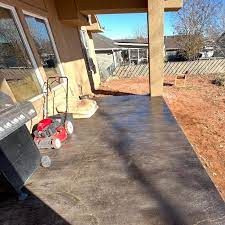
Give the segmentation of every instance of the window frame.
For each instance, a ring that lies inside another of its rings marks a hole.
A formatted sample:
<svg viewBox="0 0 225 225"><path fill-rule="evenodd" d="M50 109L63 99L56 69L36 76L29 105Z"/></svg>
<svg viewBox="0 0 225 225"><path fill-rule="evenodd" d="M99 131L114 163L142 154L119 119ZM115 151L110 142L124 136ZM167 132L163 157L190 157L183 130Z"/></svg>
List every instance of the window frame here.
<svg viewBox="0 0 225 225"><path fill-rule="evenodd" d="M35 73L37 77L37 80L40 86L40 88L43 92L44 82L42 76L35 59L31 48L28 41L25 33L19 18L16 10L14 6L8 5L4 3L0 2L0 7L10 10L12 14L13 18L19 33L21 37L22 43L23 43L26 50L29 58L31 61ZM32 102L36 100L42 96L44 94L42 93L41 93L34 97L28 98L29 99L27 100Z"/></svg>
<svg viewBox="0 0 225 225"><path fill-rule="evenodd" d="M44 21L47 29L47 31L49 35L50 41L52 45L54 53L55 53L56 59L57 59L60 72L60 76L66 76L64 72L64 71L60 58L57 48L54 38L51 28L48 18L31 12L26 10L22 10L22 11L25 17L27 15L29 16L40 19ZM64 79L61 84L59 84L52 89L54 91L56 90L65 84L65 83ZM30 34L31 36L31 33Z"/></svg>

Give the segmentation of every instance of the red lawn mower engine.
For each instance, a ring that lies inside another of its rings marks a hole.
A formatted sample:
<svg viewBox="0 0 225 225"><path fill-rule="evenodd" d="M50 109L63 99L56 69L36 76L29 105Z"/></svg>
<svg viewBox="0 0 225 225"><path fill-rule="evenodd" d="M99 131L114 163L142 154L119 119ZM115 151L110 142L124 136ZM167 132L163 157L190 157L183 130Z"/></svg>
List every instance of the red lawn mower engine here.
<svg viewBox="0 0 225 225"><path fill-rule="evenodd" d="M59 114L47 118L42 120L38 123L35 131L33 132L34 136L34 140L39 149L43 148L47 148L60 149L62 144L68 137L69 136L73 134L74 127L73 126L73 120L72 115L68 114Z"/></svg>

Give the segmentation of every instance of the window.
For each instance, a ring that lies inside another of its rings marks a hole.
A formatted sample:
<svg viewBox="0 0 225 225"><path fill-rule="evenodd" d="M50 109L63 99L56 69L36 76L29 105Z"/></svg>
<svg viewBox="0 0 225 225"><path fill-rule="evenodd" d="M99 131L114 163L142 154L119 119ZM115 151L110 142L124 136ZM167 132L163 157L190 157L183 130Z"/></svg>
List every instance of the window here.
<svg viewBox="0 0 225 225"><path fill-rule="evenodd" d="M11 90L15 97L18 102L33 98L41 93L41 89L40 84L37 77L37 68L30 49L25 39L23 31L13 8L0 4L0 78L6 80Z"/></svg>
<svg viewBox="0 0 225 225"><path fill-rule="evenodd" d="M144 49L138 48L140 49L132 49L128 50L130 51L130 62L136 64L144 64L148 63L148 49L146 48L142 48Z"/></svg>
<svg viewBox="0 0 225 225"><path fill-rule="evenodd" d="M139 49L139 63L142 64L147 64L148 62L148 49L146 48L142 48L144 49Z"/></svg>
<svg viewBox="0 0 225 225"><path fill-rule="evenodd" d="M138 64L138 49L130 49L130 63L132 63L136 65Z"/></svg>
<svg viewBox="0 0 225 225"><path fill-rule="evenodd" d="M61 76L62 72L62 70L60 67L60 63L57 51L53 44L54 44L54 39L53 41L50 33L50 29L47 24L45 19L41 19L33 16L27 15L25 15L25 19L32 37L34 41L36 47L44 69L47 77L57 76ZM51 85L54 87L59 83L55 83Z"/></svg>

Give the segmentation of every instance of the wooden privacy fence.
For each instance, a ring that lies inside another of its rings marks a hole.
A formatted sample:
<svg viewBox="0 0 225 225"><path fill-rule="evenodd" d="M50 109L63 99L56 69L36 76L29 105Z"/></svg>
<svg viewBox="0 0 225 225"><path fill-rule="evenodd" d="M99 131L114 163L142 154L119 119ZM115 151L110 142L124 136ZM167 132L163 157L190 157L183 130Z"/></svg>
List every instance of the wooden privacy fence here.
<svg viewBox="0 0 225 225"><path fill-rule="evenodd" d="M225 59L210 59L206 60L187 61L183 62L169 62L165 63L164 70L164 74L166 75L170 75L181 74L187 72L190 74L196 75L213 74L225 73ZM113 74L114 76L123 77L149 76L149 65L147 64L143 64L141 65L136 65L120 66L116 68Z"/></svg>

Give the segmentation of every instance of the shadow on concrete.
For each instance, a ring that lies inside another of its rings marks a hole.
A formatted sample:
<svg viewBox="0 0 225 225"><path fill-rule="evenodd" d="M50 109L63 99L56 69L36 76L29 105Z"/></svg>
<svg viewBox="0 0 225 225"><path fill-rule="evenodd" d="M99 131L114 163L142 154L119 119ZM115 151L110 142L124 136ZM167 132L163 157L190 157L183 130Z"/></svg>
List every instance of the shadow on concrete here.
<svg viewBox="0 0 225 225"><path fill-rule="evenodd" d="M6 158L8 162L7 166L11 164L12 169L11 170L11 182L15 182L15 184L9 183L8 178L4 176L0 173L0 225L60 225L70 225L70 224L42 200L28 189L24 187L20 188L24 184L24 180L11 162ZM18 195L21 191L24 193L29 194L25 200L21 201L18 200ZM2 159L2 155L0 155L0 159Z"/></svg>
<svg viewBox="0 0 225 225"><path fill-rule="evenodd" d="M117 91L103 90L94 90L93 93L97 95L103 95L118 96L133 95L135 94L122 92Z"/></svg>
<svg viewBox="0 0 225 225"><path fill-rule="evenodd" d="M209 178L193 150L191 146L187 147L177 146L175 141L174 148L169 149L151 146L151 141L147 140L149 136L143 135L140 141L131 134L133 130L126 129L120 120L114 118L115 114L109 114L105 111L98 110L101 118L110 128L107 134L104 130L103 142L107 142L121 159L130 178L142 187L139 190L147 196L150 205L153 205L142 212L143 216L148 218L151 221L155 220L154 224L175 225L183 225L192 224L199 218L207 218L210 214L214 215L213 207L208 207L213 210L205 214L205 205L217 205L219 212L224 210L221 199L215 187ZM132 113L128 115L121 114L134 124L136 132L142 132L138 121L139 115ZM197 193L199 197L198 208L200 214L193 214L195 203L195 197L188 195L191 193ZM146 167L147 160L144 168L142 164L143 162L142 158L158 156L160 160L153 161L149 158L149 165ZM183 193L187 192L183 197L179 190L176 194L173 190L175 187L180 187ZM136 152L133 146L137 146L140 143L140 147ZM175 182L172 190L170 188L171 182ZM142 146L142 141L150 144ZM167 166L158 166L158 164L164 164ZM164 183L161 184L162 175ZM150 113L147 117L153 117ZM207 203L204 202L207 195ZM159 116L160 111L155 115ZM180 203L178 199L183 199ZM166 154L166 158L162 156ZM212 224L208 222L204 224ZM146 150L142 148L149 148ZM140 114L140 117L144 115ZM167 140L161 140L162 142ZM156 202L156 206L153 204Z"/></svg>
<svg viewBox="0 0 225 225"><path fill-rule="evenodd" d="M136 163L135 160L130 153L132 150L132 145L133 141L127 133L122 129L118 123L113 122L112 117L103 112L99 112L103 119L109 123L112 129L117 135L117 137L113 137L109 135L104 135L104 141L108 142L113 148L123 161L128 173L129 177L139 183L142 187L144 191L149 197L150 199L154 198L159 206L158 212L155 210L148 210L144 212L145 216L149 217L150 221L155 216L158 214L160 219L158 222L167 225L187 225L186 221L182 215L182 212L175 207L172 202L170 202L164 194L160 192L154 184L154 181L152 181L150 176L145 174L145 172L140 169ZM106 136L108 138L106 141Z"/></svg>
<svg viewBox="0 0 225 225"><path fill-rule="evenodd" d="M0 193L0 224L3 225L59 225L71 225L56 212L47 205L44 201L39 198L33 193L26 189L25 192L30 193L27 199L23 201L18 201L14 195L9 193Z"/></svg>

